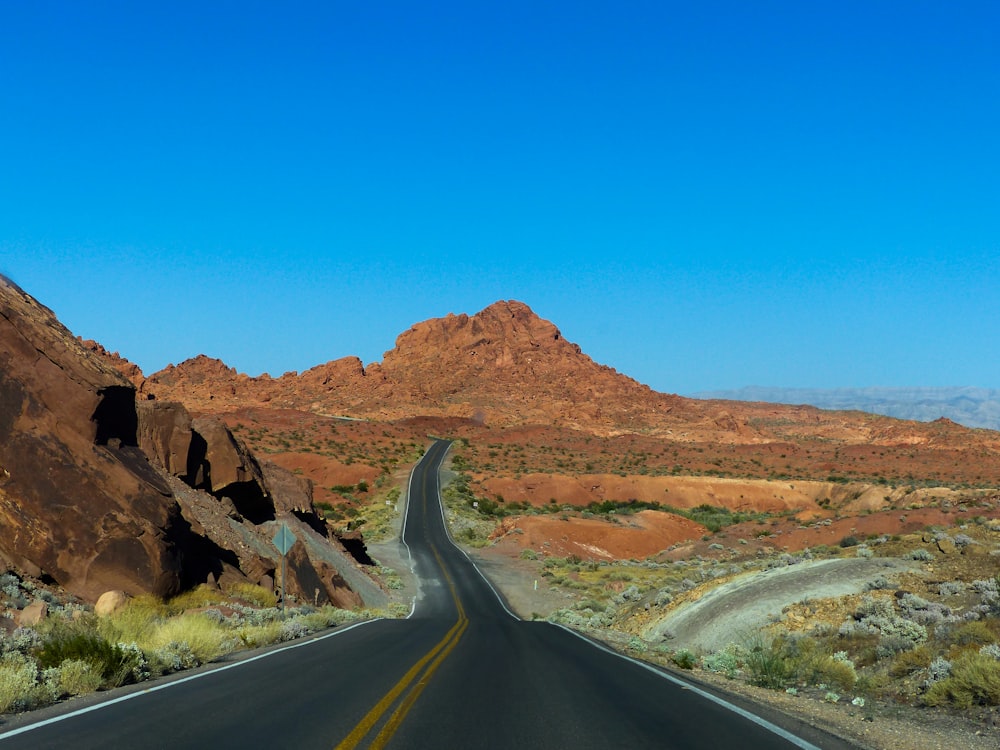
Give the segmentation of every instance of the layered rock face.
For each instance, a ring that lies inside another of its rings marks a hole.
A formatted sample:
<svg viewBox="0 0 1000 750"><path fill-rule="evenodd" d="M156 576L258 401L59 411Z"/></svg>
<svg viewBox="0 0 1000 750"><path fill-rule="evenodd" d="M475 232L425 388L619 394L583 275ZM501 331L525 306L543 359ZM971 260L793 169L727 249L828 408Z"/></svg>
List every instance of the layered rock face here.
<svg viewBox="0 0 1000 750"><path fill-rule="evenodd" d="M181 404L137 399L135 386L89 347L76 340L49 311L7 279L0 277L0 562L34 576L53 580L81 598L92 600L111 589L169 595L198 583L232 580L272 581L279 557L267 543L275 520L285 520L305 532L324 535L326 530L312 507L311 486L274 465L261 465L221 422L208 418L193 419ZM360 602L331 565L313 566L303 552L301 594L310 600ZM336 557L339 545L323 538Z"/></svg>

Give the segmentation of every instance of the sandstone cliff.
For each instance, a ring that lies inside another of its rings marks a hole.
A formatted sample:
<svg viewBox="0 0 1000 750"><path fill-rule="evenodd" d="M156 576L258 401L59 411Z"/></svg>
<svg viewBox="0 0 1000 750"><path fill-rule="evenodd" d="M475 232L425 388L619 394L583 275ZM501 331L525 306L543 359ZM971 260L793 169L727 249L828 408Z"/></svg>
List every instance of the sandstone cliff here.
<svg viewBox="0 0 1000 750"><path fill-rule="evenodd" d="M198 583L243 580L271 583L280 558L268 542L277 521L289 522L299 533L325 536L325 526L312 507L311 486L276 466L260 463L222 423L210 418L192 418L181 404L136 398L136 387L104 358L72 336L47 309L7 279L0 277L0 563L55 583L90 601L108 589L169 595ZM315 563L301 550L292 569L290 592L350 605L362 601L330 563ZM334 540L323 540L337 560L348 557ZM380 592L371 585L367 598L380 599Z"/></svg>

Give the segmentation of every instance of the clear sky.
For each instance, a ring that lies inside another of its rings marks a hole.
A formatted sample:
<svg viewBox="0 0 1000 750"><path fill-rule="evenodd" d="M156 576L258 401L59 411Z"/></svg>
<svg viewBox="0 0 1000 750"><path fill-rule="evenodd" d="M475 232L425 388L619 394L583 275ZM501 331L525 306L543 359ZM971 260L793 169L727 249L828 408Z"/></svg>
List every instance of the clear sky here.
<svg viewBox="0 0 1000 750"><path fill-rule="evenodd" d="M72 331L119 351L149 373L203 352L252 375L299 370L349 354L376 362L411 323L453 312L473 313L499 299L523 300L594 358L662 391L682 393L745 386L1000 385L1000 2L667 2L468 2L0 2L0 270L54 311Z"/></svg>

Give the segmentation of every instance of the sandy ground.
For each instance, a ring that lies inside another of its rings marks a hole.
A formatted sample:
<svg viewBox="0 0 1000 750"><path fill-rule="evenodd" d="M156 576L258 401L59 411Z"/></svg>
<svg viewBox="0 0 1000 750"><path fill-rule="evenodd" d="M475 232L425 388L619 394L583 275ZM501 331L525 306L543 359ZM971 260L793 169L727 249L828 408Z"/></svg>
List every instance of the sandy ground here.
<svg viewBox="0 0 1000 750"><path fill-rule="evenodd" d="M475 563L502 595L512 610L523 619L544 619L557 610L572 605L574 601L572 594L551 588L545 578L540 578L537 573L537 566L530 562L522 560L496 548L487 548L468 550L471 557Z"/></svg>

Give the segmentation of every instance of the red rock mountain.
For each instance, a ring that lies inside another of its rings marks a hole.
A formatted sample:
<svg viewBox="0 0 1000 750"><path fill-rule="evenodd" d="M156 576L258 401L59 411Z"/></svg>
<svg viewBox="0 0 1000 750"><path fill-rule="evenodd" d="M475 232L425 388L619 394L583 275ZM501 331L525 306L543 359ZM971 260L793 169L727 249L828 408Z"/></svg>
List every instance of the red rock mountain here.
<svg viewBox="0 0 1000 750"><path fill-rule="evenodd" d="M221 413L252 404L374 419L395 419L415 415L477 418L493 424L534 423L578 427L609 433L651 428L675 411L697 420L689 400L656 392L583 354L578 346L566 340L553 324L537 316L523 302L496 302L476 315L452 315L416 324L397 338L395 349L385 353L383 362L364 367L356 356L335 360L298 374L289 373L277 378L241 375L218 360L200 356L156 373L145 380L134 379L142 392L182 401L199 413ZM129 363L119 362L122 373L133 367Z"/></svg>
<svg viewBox="0 0 1000 750"><path fill-rule="evenodd" d="M337 570L327 561L347 553L328 534L312 505L312 486L274 465L260 461L215 418L192 418L182 404L136 398L136 387L116 370L128 364L98 355L71 335L48 309L0 275L0 564L58 584L89 601L110 589L168 595L199 583L247 580L271 584L280 558L268 541L279 518L295 527L304 544L290 562L288 590L313 598L316 591L342 605L362 601L343 576L365 585L353 569Z"/></svg>
<svg viewBox="0 0 1000 750"><path fill-rule="evenodd" d="M143 394L181 401L195 412L225 414L247 407L270 407L380 420L417 416L458 417L485 421L489 426L553 425L599 435L641 434L678 442L716 444L784 444L794 442L930 446L936 449L981 447L992 455L1000 450L1000 433L969 430L956 425L909 422L855 412L824 411L812 407L728 401L700 401L657 392L610 368L594 362L549 322L538 317L523 302L498 302L474 315L451 315L418 323L400 335L382 362L364 367L356 356L338 359L297 374L250 377L216 360L201 355L142 379L127 360L107 360L133 380Z"/></svg>

